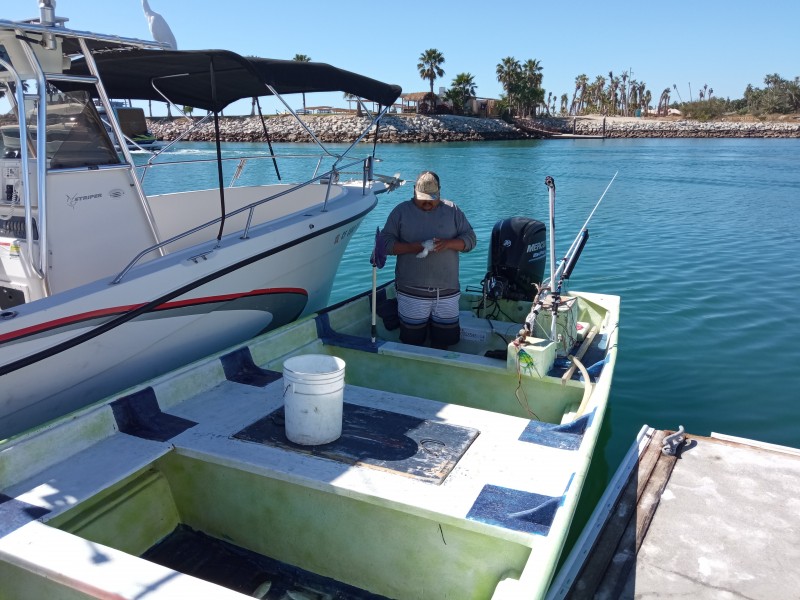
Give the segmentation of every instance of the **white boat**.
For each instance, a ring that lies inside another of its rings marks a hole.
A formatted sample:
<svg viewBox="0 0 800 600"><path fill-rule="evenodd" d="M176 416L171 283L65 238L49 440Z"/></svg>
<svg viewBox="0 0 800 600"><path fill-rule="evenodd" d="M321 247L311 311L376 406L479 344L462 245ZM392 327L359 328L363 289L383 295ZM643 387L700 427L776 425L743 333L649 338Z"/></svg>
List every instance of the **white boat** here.
<svg viewBox="0 0 800 600"><path fill-rule="evenodd" d="M167 51L154 42L70 30L54 12L54 2L40 2L41 18L22 22L0 21L0 87L20 118L16 126L19 151L4 154L0 164L0 440L101 399L114 392L321 309L327 304L337 267L352 234L376 203L376 194L392 187L372 176L372 156L357 158L348 155L358 140L343 154L321 146L319 155L311 158L307 179L297 184L281 180L278 156L251 156L239 163L236 175L255 164L276 167L264 185L243 186L222 182L222 154L207 164L219 178L218 189L194 189L192 177L177 192L146 196L142 181L152 169L171 167L150 162L137 170L125 143L114 149L123 136L118 119L110 119L115 140L110 139L94 105L97 99L109 116L114 114L109 98L170 101L208 111L216 119L221 109L241 98L319 91L344 91L389 108L401 89L324 64L249 58L227 51ZM374 115L373 125L385 111Z"/></svg>

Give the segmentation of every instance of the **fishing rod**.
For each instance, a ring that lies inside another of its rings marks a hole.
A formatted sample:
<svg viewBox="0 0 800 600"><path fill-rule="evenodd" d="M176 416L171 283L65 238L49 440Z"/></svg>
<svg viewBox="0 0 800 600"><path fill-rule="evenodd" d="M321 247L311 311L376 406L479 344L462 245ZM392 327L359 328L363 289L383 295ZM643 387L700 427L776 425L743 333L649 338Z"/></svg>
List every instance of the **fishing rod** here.
<svg viewBox="0 0 800 600"><path fill-rule="evenodd" d="M587 226L613 183L618 173L618 170L611 179L575 238L560 264L554 275L551 275L551 283L556 277L560 277L559 288L563 279L568 279L572 269L577 261L579 257L583 247L588 239L588 231ZM555 193L555 186L553 185L551 192L553 196L551 203L551 210L553 210Z"/></svg>
<svg viewBox="0 0 800 600"><path fill-rule="evenodd" d="M611 179L564 256L556 268L555 251L555 180L550 176L545 177L545 184L548 188L550 212L550 253L551 275L549 281L542 285L537 293L529 314L525 319L524 328L519 332L520 338L533 333L536 318L543 307L546 296L551 296L551 307L552 315L550 337L551 341L556 341L557 337L556 327L557 323L558 307L560 303L560 294L564 280L569 278L589 238L588 225L618 174L618 170ZM557 280L557 286L553 286Z"/></svg>

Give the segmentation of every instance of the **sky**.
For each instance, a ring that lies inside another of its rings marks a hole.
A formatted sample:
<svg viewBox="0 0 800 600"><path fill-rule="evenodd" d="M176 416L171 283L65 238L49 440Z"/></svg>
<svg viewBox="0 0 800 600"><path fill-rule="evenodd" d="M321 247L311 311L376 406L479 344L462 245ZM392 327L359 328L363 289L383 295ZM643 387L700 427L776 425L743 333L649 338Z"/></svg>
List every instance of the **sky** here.
<svg viewBox="0 0 800 600"><path fill-rule="evenodd" d="M756 4L715 0L672 0L665 2L635 2L631 0L552 2L507 0L495 3L474 0L414 2L366 2L309 0L277 3L272 0L150 0L150 7L166 19L181 49L219 48L269 58L290 59L299 54L402 87L404 92L427 91L430 83L421 79L416 65L422 52L432 47L443 53L445 75L435 81L435 88L448 87L458 73L472 74L480 97L498 98L503 91L496 77L496 65L508 55L522 62L534 58L541 63L545 92L573 95L576 77L585 73L592 82L597 75L630 73L630 77L646 84L656 102L664 88L672 89L672 101L698 100L698 91L707 85L716 97L741 98L748 84L764 88L764 76L775 73L788 80L800 75L797 26L800 21L800 3L795 0L765 0ZM56 15L68 18L68 28L152 40L140 0L57 0ZM38 16L37 0L0 0L2 19L17 20ZM307 98L307 105L348 106L340 93ZM227 109L224 114L250 114L249 101ZM303 106L300 97L288 98L293 109ZM266 113L280 107L262 103Z"/></svg>

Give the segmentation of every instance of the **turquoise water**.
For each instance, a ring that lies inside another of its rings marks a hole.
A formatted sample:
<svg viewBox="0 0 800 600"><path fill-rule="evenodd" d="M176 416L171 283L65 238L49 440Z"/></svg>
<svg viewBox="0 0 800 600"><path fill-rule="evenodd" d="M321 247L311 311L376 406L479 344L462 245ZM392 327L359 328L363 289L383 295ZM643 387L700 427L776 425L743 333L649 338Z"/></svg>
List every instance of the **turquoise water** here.
<svg viewBox="0 0 800 600"><path fill-rule="evenodd" d="M800 219L800 140L723 139L567 140L379 146L376 172L412 178L424 168L439 172L444 196L457 202L467 214L479 238L478 248L462 258L461 285L478 287L486 268L488 241L495 221L519 214L547 222L547 174L555 178L557 193L557 254L565 252L616 171L617 177L589 225L590 239L570 282L570 289L621 295L622 299L619 352L605 435L604 456L607 469L613 471L643 424L670 430L683 424L688 432L704 436L713 431L800 447L800 347L794 338L800 331L800 268L798 262ZM411 195L411 186L383 196L351 242L340 269L332 300L340 300L371 287L370 253L376 227L382 227L390 208ZM176 155L205 155L211 145L186 143ZM166 180L148 176L148 190L171 188L178 171ZM253 154L252 144L225 144L226 155ZM295 152L313 152L311 145L278 145ZM392 278L392 260L378 275L381 282ZM292 176L294 167L282 166L282 173ZM263 174L271 167L265 163L257 167Z"/></svg>

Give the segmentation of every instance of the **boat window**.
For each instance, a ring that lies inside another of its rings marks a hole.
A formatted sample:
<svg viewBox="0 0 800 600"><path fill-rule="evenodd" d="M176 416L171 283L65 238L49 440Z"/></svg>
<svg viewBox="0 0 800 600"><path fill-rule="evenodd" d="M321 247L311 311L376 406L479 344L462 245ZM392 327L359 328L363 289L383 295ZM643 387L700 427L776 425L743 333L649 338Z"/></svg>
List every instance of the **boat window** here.
<svg viewBox="0 0 800 600"><path fill-rule="evenodd" d="M51 169L120 164L120 159L101 119L88 93L84 91L47 93L47 117L46 121L47 137L46 149ZM27 111L29 127L35 128L37 120L37 111L35 107L31 112Z"/></svg>

